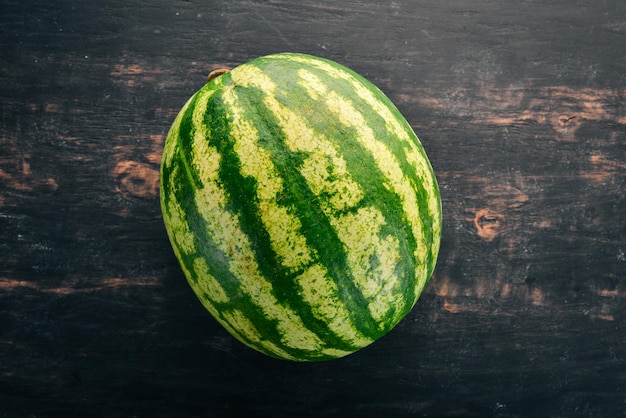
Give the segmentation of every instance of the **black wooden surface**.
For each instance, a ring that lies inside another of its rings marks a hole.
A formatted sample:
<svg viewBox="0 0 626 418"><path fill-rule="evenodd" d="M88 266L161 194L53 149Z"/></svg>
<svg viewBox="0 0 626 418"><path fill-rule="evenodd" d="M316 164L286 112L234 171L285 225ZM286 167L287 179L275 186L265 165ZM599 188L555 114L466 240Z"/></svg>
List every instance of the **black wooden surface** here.
<svg viewBox="0 0 626 418"><path fill-rule="evenodd" d="M254 416L291 417L618 417L626 414L626 3L621 0L473 0L321 1L1 0L0 25L0 417L223 417ZM363 74L389 95L415 129L430 157L441 186L445 226L438 268L424 294L410 315L389 335L354 355L328 363L296 364L264 357L236 342L203 310L182 276L165 235L158 202L158 170L164 137L177 111L214 67L234 66L261 55L282 51L304 52L333 59Z"/></svg>

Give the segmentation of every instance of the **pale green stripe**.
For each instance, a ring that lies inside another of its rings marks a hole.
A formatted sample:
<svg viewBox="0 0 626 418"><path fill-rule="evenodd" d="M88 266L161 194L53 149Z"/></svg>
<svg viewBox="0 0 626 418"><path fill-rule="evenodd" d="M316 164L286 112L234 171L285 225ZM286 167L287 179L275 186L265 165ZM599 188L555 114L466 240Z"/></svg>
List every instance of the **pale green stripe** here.
<svg viewBox="0 0 626 418"><path fill-rule="evenodd" d="M303 297L307 290L304 278L310 278L312 272L326 271L321 266L312 264L315 251L307 246L305 237L300 233L302 225L296 216L290 213L287 208L278 204L281 195L284 191L282 178L271 160L271 155L259 143L260 134L251 122L240 114L240 109L234 90L228 90L223 96L224 103L232 113L231 137L235 139L234 148L241 165L241 174L255 179L257 185L256 189L261 219L269 235L272 248L279 257L282 264L294 272L307 270L295 279L303 286ZM338 290L328 284L335 284L323 275L318 282L313 296L309 292L304 299L311 308L314 315L328 324L330 330L345 341L360 347L367 345L373 341L358 337L359 333L349 322L348 313L336 294ZM322 352L332 356L347 355L348 351L325 348Z"/></svg>
<svg viewBox="0 0 626 418"><path fill-rule="evenodd" d="M163 157L163 167L169 170L168 184L162 184L162 193L167 189L168 195L160 200L165 207L164 216L169 220L165 224L172 242L173 251L180 262L181 268L190 286L208 311L219 321L223 322L219 316L219 311L215 308L215 303L222 303L228 301L225 291L216 279L208 273L208 268L205 261L200 257L193 257L197 252L195 241L196 236L190 229L186 218L186 214L176 198L179 191L180 170L184 169L188 171L188 167L173 163L174 154L181 151L178 147L180 139L180 125L190 105L196 97L192 97L185 105L175 120L168 136ZM206 109L207 96L203 102ZM190 265L186 262L193 259ZM166 177L161 176L161 182ZM180 159L182 165L185 161Z"/></svg>
<svg viewBox="0 0 626 418"><path fill-rule="evenodd" d="M321 207L346 249L348 264L353 273L355 283L367 299L374 300L368 306L373 319L380 320L386 316L391 309L401 313L403 302L394 286L400 283L394 279L396 265L400 261L399 242L393 237L381 238L381 230L386 221L380 210L374 207L362 208L353 213L346 213L345 209L355 208L362 200L363 192L347 170L346 163L332 143L323 133L312 131L306 120L278 101L275 96L277 86L274 81L254 66L241 66L232 75L235 85L255 87L265 92L264 103L273 114L285 136L285 143L292 152L307 153L300 172L306 180L312 192L319 196L323 194L331 196L326 205L326 196L319 201ZM372 269L370 260L376 258L380 263Z"/></svg>
<svg viewBox="0 0 626 418"><path fill-rule="evenodd" d="M195 198L197 209L207 226L207 233L221 252L228 255L229 270L239 281L241 290L260 308L266 318L277 322L277 328L284 346L312 351L320 350L323 344L315 334L306 328L300 317L287 307L281 305L272 292L272 285L260 272L251 243L241 228L237 215L232 213L227 209L228 197L220 184L219 175L220 156L216 148L209 145L204 135L199 135L194 139L192 165L197 169L203 181L203 187L196 190ZM207 132L201 117L193 116L196 121L196 131ZM198 104L198 113L202 112L202 105Z"/></svg>
<svg viewBox="0 0 626 418"><path fill-rule="evenodd" d="M177 252L178 259L180 259L181 252L187 255L192 254L196 252L195 243L195 236L190 230L186 221L186 216L182 208L177 201L175 196L178 185L175 181L179 175L180 165L172 166L169 178L170 182L167 186L170 192L167 199L163 200L166 207L165 215L169 217L169 222L165 223L167 229L170 237L174 240L174 251Z"/></svg>
<svg viewBox="0 0 626 418"><path fill-rule="evenodd" d="M373 342L361 334L351 322L350 313L337 295L338 291L332 278L327 276L325 268L314 263L315 251L307 247L306 239L301 233L301 225L297 218L277 203L278 197L283 191L281 178L271 160L270 155L259 143L259 132L237 112L239 108L234 94L223 95L225 101L233 113L232 135L236 140L234 147L240 158L242 166L242 174L253 177L257 182L257 196L259 200L262 221L269 234L273 249L292 270L306 271L296 278L303 291L302 296L310 307L314 316L328 324L330 330L343 340L355 346L361 347ZM345 199L340 199L342 193L356 204L360 199L362 194L355 183L347 179L340 185L321 182L316 183L317 192L321 194L321 189L334 189L334 197L329 200L338 209L345 209ZM234 84L241 86L249 86L270 81L255 71L254 67L240 68L232 74ZM288 144L293 152L306 150L295 145L302 145L311 148L306 151L315 152L314 156L323 156L326 161L326 154L320 154L319 142L293 141L294 136L285 131ZM312 272L317 273L319 287L314 295L309 292L307 278L311 277ZM305 161L303 171L307 170L309 158ZM289 126L289 121L284 121L281 127ZM310 170L313 176L317 171ZM345 161L342 170L345 172ZM336 169L335 174L342 171ZM323 277L318 275L324 271Z"/></svg>
<svg viewBox="0 0 626 418"><path fill-rule="evenodd" d="M301 294L304 301L311 307L313 315L317 318L323 320L327 325L329 329L343 340L355 347L364 347L374 341L365 337L355 328L352 322L343 302L338 295L339 291L336 284L328 275L327 270L322 266L316 264L312 266L296 278L296 280L302 289Z"/></svg>
<svg viewBox="0 0 626 418"><path fill-rule="evenodd" d="M359 97L372 108L373 112L377 113L385 121L387 129L403 143L407 162L413 166L416 174L424 185L424 189L429 192L428 210L432 223L433 236L438 236L441 230L440 201L433 191L437 189L432 169L424 152L414 143L417 139L414 133L406 131L411 128L402 124L386 103L384 103L373 93L371 89L356 78L349 72L326 61L305 55L293 54L276 54L271 58L299 62L320 69L333 78L342 80L349 83ZM309 73L301 76L310 87L310 92L314 92L315 99L324 94L324 83L313 75ZM434 257L438 254L440 241L435 238L432 242L431 253Z"/></svg>
<svg viewBox="0 0 626 418"><path fill-rule="evenodd" d="M366 119L354 106L351 101L326 88L324 83L312 73L301 70L302 85L313 100L323 100L325 104L337 117L340 122L346 126L352 128L356 131L356 139L371 155L380 171L386 177L389 187L400 197L405 214L417 243L416 249L414 254L417 260L415 273L418 281L415 290L416 294L423 288L427 279L427 271L428 265L425 261L427 257L427 249L419 243L427 242L422 226L417 196L409 179L405 176L399 163L389 148L382 142L377 139L374 131L370 128ZM330 71L334 74L342 74L341 78L345 78L354 85L361 85L358 81L331 66L324 66L324 71ZM385 289L392 294L391 289Z"/></svg>
<svg viewBox="0 0 626 418"><path fill-rule="evenodd" d="M282 265L286 266L293 272L302 271L313 259L314 251L308 247L304 236L300 234L301 224L298 218L289 212L287 208L279 205L280 195L284 192L282 179L271 160L270 154L259 143L259 132L250 121L241 115L234 89L230 89L223 96L224 103L232 113L231 137L235 140L234 148L241 164L241 174L255 179L257 185L256 189L261 219L270 237L272 249L278 256Z"/></svg>
<svg viewBox="0 0 626 418"><path fill-rule="evenodd" d="M185 261L191 258L196 253L195 240L195 234L189 229L184 212L175 197L175 193L171 193L167 200L167 210L164 215L169 217L169 222L165 222L168 233L172 240L172 247L187 280L190 286L208 311L220 322L219 313L214 304L229 301L224 290L216 279L208 273L207 266L203 259L199 257L195 258L191 267L194 272L190 271ZM178 166L172 169L170 179L177 178L176 173ZM176 186L172 183L169 190Z"/></svg>
<svg viewBox="0 0 626 418"><path fill-rule="evenodd" d="M197 294L202 295L208 295L213 302L220 303L225 303L230 301L225 291L219 282L214 276L210 274L208 265L203 257L196 257L193 262L193 268L195 275L198 279L197 282L192 283L192 287L195 289Z"/></svg>
<svg viewBox="0 0 626 418"><path fill-rule="evenodd" d="M368 150L373 157L379 169L385 176L391 189L400 197L405 214L417 243L415 254L416 259L420 261L416 267L416 276L420 282L418 288L421 289L425 283L427 263L423 262L427 259L427 249L421 244L427 241L423 230L418 203L419 200L413 187L409 180L404 174L398 162L391 151L384 143L377 140L373 131L368 125L366 120L361 113L356 110L348 100L339 96L334 92L328 92L327 96L326 105L337 114L338 118L344 125L354 128L357 132L356 137L359 143Z"/></svg>

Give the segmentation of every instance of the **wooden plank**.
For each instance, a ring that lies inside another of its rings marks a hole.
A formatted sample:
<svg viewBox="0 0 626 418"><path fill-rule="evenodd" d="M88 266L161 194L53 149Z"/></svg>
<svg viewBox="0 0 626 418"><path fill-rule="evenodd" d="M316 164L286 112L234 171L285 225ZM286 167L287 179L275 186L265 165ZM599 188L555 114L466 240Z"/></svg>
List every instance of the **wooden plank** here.
<svg viewBox="0 0 626 418"><path fill-rule="evenodd" d="M626 400L625 300L626 262L626 58L626 3L619 1L523 1L512 5L486 0L364 2L360 1L212 1L208 3L153 1L20 2L3 0L0 19L0 417L141 416L316 416L622 416ZM444 208L444 235L438 269L417 307L395 330L372 346L344 359L322 364L293 364L266 358L242 346L217 325L201 307L186 284L167 241L158 205L158 170L165 133L179 108L214 68L237 65L259 55L286 50L310 53L339 61L368 77L392 98L422 139L440 182Z"/></svg>

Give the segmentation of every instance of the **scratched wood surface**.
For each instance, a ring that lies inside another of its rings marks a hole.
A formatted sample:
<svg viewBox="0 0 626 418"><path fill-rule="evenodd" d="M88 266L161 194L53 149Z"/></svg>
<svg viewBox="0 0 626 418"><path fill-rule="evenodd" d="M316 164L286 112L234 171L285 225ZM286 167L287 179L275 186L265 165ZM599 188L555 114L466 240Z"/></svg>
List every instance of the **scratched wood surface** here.
<svg viewBox="0 0 626 418"><path fill-rule="evenodd" d="M205 417L264 416L287 417L438 417L625 417L626 411L626 2L619 0L528 0L510 3L491 0L401 0L385 2L346 0L76 1L0 0L0 46L0 417ZM333 59L362 73L390 96L420 136L438 176L442 193L445 227L438 268L423 296L409 316L387 336L359 353L326 364L294 364L264 357L237 343L204 311L184 281L165 235L158 203L158 171L165 133L179 108L216 66L235 66L258 56L281 51L299 51Z"/></svg>

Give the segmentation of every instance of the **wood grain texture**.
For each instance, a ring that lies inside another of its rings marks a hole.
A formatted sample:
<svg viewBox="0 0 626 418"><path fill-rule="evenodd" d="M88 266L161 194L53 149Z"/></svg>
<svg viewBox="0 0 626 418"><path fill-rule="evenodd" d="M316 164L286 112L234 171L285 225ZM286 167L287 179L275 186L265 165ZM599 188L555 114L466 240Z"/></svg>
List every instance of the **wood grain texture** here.
<svg viewBox="0 0 626 418"><path fill-rule="evenodd" d="M228 417L246 414L284 417L379 416L538 417L624 417L626 403L626 3L619 0L529 0L512 3L489 0L399 0L390 2L289 0L131 1L59 0L54 2L1 0L0 27L0 417ZM201 86L211 70L282 50L304 52L333 59L365 75L391 97L421 138L440 182L444 212L444 234L438 268L424 295L410 315L386 337L361 352L331 363L293 364L267 358L244 347L219 327L202 308L184 280L165 235L158 203L158 171L165 134L182 103Z"/></svg>

